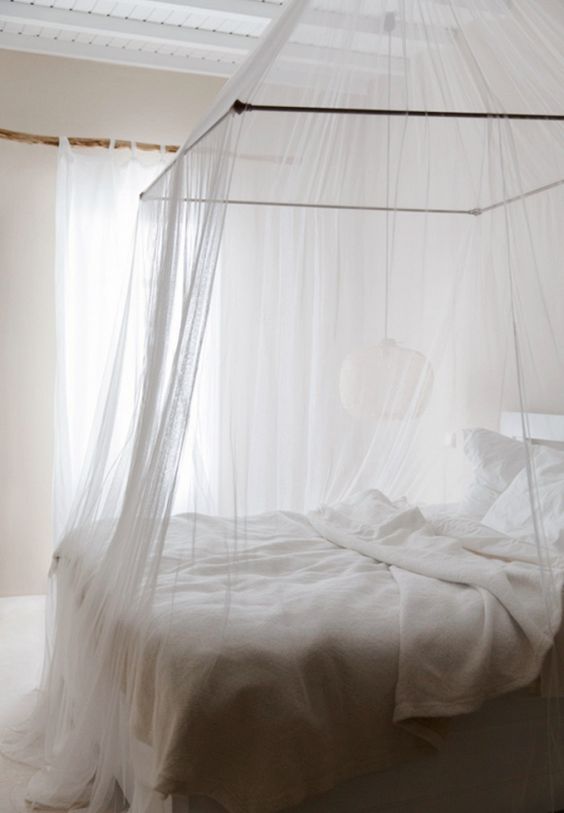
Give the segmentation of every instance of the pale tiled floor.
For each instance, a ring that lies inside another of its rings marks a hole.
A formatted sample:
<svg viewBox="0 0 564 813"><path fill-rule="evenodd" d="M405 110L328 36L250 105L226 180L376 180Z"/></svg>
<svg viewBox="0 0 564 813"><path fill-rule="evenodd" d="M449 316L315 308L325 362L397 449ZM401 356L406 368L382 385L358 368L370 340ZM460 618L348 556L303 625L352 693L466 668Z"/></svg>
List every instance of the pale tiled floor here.
<svg viewBox="0 0 564 813"><path fill-rule="evenodd" d="M30 694L38 685L43 655L45 596L19 596L0 599L0 732L4 732L6 728L18 721L30 706ZM25 802L25 788L34 769L7 759L0 755L0 813L14 813L27 809Z"/></svg>
<svg viewBox="0 0 564 813"><path fill-rule="evenodd" d="M30 703L30 694L37 685L39 679L43 654L45 597L41 596L0 598L0 728L1 732L22 717ZM24 798L25 787L34 769L13 762L0 755L0 813L11 813L25 809Z"/></svg>
<svg viewBox="0 0 564 813"><path fill-rule="evenodd" d="M34 690L38 685L43 661L45 596L25 596L21 597L0 597L0 738L8 727L25 718L26 712L32 707ZM0 813L32 813L25 801L25 789L35 769L7 759L0 752ZM65 813L69 812L49 808L49 813Z"/></svg>

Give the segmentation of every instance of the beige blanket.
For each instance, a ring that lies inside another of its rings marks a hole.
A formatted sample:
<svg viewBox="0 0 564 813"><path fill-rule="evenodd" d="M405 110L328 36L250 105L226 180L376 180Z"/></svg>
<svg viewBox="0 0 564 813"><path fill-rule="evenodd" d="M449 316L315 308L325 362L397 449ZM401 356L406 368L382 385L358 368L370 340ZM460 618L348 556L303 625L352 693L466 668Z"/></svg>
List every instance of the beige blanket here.
<svg viewBox="0 0 564 813"><path fill-rule="evenodd" d="M177 517L171 523L148 635L141 637L131 629L131 647L142 647L136 668L127 677L131 733L151 746L154 757L153 774L144 781L164 794L202 794L216 799L232 813L268 813L291 806L350 777L390 766L440 743L440 718L475 709L486 699L528 684L538 675L560 618L560 601L550 603L552 617L548 618L533 548L506 538L440 536L417 509L391 502L374 490L345 505L322 509L306 517L285 512L246 518L244 524L200 515ZM62 566L76 558L71 543L59 551Z"/></svg>

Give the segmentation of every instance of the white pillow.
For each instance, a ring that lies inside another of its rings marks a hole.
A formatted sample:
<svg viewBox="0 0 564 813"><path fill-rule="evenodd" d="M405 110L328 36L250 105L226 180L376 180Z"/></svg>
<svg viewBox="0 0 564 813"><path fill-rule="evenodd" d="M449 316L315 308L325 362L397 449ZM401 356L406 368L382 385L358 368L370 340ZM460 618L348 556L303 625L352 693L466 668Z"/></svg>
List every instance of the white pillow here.
<svg viewBox="0 0 564 813"><path fill-rule="evenodd" d="M525 466L525 451L523 443L490 430L478 428L463 430L464 451L467 458L473 466L476 478L491 489L500 493L505 490L515 477Z"/></svg>
<svg viewBox="0 0 564 813"><path fill-rule="evenodd" d="M497 499L499 497L499 493L475 479L468 487L458 506L459 513L477 520L481 520Z"/></svg>
<svg viewBox="0 0 564 813"><path fill-rule="evenodd" d="M460 513L481 520L502 492L506 489L518 473L525 467L525 456L523 443L512 439L493 431L481 428L463 430L464 452L474 471L474 480L459 505Z"/></svg>
<svg viewBox="0 0 564 813"><path fill-rule="evenodd" d="M538 499L538 512L544 533L548 542L564 541L564 453L547 447L531 447L533 468L537 487ZM534 530L527 472L525 467L514 479L508 488L498 498L483 518L482 523L487 526L510 536L534 537Z"/></svg>

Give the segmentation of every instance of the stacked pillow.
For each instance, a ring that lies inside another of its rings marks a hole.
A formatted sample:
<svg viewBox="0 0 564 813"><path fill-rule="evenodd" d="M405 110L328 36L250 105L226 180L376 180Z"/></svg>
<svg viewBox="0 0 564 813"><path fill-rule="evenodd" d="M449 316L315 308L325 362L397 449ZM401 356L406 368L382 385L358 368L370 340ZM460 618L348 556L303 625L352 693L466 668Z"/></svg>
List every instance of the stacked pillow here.
<svg viewBox="0 0 564 813"><path fill-rule="evenodd" d="M542 446L532 446L531 468L539 530L548 542L564 541L564 453ZM484 525L508 535L522 537L534 537L535 531L529 491L529 479L525 466L494 503L482 519Z"/></svg>
<svg viewBox="0 0 564 813"><path fill-rule="evenodd" d="M535 530L529 492L529 481L526 464L526 451L524 443L506 437L485 429L474 429L464 431L464 451L474 470L475 479L459 506L461 512L474 518L497 532L522 538L534 538ZM536 514L542 534L548 542L564 541L564 452L544 446L529 446L529 450L535 493Z"/></svg>
<svg viewBox="0 0 564 813"><path fill-rule="evenodd" d="M526 464L524 443L482 428L464 430L462 434L464 452L474 471L474 480L458 507L461 513L481 521L495 502Z"/></svg>

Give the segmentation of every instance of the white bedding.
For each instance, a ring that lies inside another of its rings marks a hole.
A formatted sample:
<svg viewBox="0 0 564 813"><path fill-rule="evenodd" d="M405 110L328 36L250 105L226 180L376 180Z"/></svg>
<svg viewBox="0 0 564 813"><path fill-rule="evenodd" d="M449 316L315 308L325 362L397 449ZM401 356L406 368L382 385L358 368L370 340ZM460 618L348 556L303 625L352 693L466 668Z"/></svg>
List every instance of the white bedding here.
<svg viewBox="0 0 564 813"><path fill-rule="evenodd" d="M281 810L328 789L347 778L385 768L421 753L442 740L441 718L478 708L486 699L528 685L539 673L560 621L560 598L550 604L552 617L548 618L532 547L488 532L475 523L435 512L431 520L403 502L393 504L377 491L369 491L349 503L320 509L307 517L283 511L244 519L244 528L227 519L182 515L171 522L151 622L136 676L128 676L132 688L130 714L134 736L151 747L154 763L145 783L163 793L210 796L234 813L265 813ZM59 568L71 563L81 590L90 588L96 558L78 558L76 540L67 540L58 551ZM190 554L195 522L198 541L196 558ZM174 588L175 613L170 616L170 598ZM561 570L553 571L560 590ZM105 547L102 530L99 552Z"/></svg>
<svg viewBox="0 0 564 813"><path fill-rule="evenodd" d="M363 496L352 509L348 506L326 507L308 516L319 534L337 545L350 549L390 566L390 572L399 588L400 638L398 673L394 713L394 722L410 722L411 718L446 717L474 710L487 698L525 685L534 679L560 625L560 601L549 602L551 617L547 617L542 578L536 563L536 551L531 545L503 536L467 519L446 517L429 522L418 508L399 504L392 505L377 491ZM425 734L418 720L418 732Z"/></svg>

